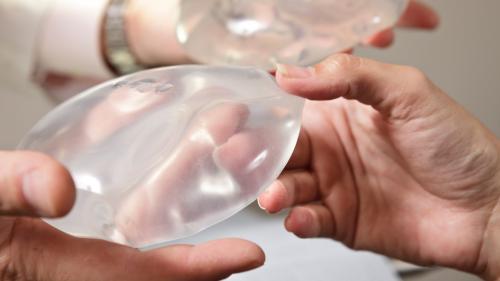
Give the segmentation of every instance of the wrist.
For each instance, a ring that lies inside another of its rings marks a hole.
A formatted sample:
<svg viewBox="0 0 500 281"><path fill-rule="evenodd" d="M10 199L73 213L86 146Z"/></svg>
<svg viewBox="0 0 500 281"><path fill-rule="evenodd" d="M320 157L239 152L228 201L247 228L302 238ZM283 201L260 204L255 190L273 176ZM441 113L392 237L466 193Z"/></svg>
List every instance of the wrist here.
<svg viewBox="0 0 500 281"><path fill-rule="evenodd" d="M144 69L144 66L138 62L136 58L132 53L130 49L128 37L125 30L125 13L128 6L128 0L109 0L109 4L106 11L103 22L102 35L103 33L103 52L105 60L109 67L115 74L122 75L132 73Z"/></svg>
<svg viewBox="0 0 500 281"><path fill-rule="evenodd" d="M139 63L150 66L165 65L181 64L190 62L182 47L178 41L176 35L176 23L179 11L179 0L152 1L136 0L130 0L125 14L125 29L131 50Z"/></svg>
<svg viewBox="0 0 500 281"><path fill-rule="evenodd" d="M486 230L485 230L483 246L479 258L479 264L483 263L485 266L482 271L482 276L485 280L500 281L500 199L498 199L494 208L492 209ZM496 167L496 173L491 182L493 187L492 190L500 193L500 142L494 137L493 137L496 144L498 159Z"/></svg>

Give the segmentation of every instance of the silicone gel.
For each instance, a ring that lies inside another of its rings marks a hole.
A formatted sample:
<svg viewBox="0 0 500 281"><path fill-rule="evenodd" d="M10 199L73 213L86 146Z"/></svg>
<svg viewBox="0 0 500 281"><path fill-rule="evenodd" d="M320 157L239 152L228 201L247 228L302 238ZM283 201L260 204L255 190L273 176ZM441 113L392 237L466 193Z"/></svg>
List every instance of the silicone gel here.
<svg viewBox="0 0 500 281"><path fill-rule="evenodd" d="M275 62L294 64L305 66L318 62L333 53L345 50L354 46L365 38L394 24L406 8L408 0L202 0L180 0L181 11L177 29L177 36L179 41L189 55L196 61L213 64L232 64L256 66L265 69L271 69Z"/></svg>
<svg viewBox="0 0 500 281"><path fill-rule="evenodd" d="M144 247L191 235L232 215L253 201L261 191L279 175L291 155L298 136L303 100L283 92L266 72L249 68L204 66L180 66L145 71L107 82L82 93L59 106L42 119L23 139L19 148L41 151L50 155L68 167L77 185L77 200L71 214L61 219L47 221L54 226L73 235L105 239L137 247Z"/></svg>

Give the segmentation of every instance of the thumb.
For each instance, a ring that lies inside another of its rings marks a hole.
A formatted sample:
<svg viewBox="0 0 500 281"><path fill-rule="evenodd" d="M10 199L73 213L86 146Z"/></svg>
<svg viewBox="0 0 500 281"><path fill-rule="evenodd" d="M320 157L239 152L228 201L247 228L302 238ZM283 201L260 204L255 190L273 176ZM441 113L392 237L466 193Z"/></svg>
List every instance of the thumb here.
<svg viewBox="0 0 500 281"><path fill-rule="evenodd" d="M428 101L429 93L436 92L435 88L422 72L410 67L386 64L346 54L336 54L313 67L303 68L287 65L278 65L276 76L278 84L287 91L296 95L313 100L328 100L342 97L348 99L354 99L360 102L373 107L385 116L396 118L407 118L418 112L418 106Z"/></svg>
<svg viewBox="0 0 500 281"><path fill-rule="evenodd" d="M225 239L210 241L196 246L184 245L174 245L153 251L147 254L155 256L160 255L164 261L172 260L171 264L175 263L178 271L182 273L172 280L220 280L228 278L232 274L251 270L263 265L265 261L265 255L260 247L252 242L236 238L227 238Z"/></svg>
<svg viewBox="0 0 500 281"><path fill-rule="evenodd" d="M6 151L0 151L0 215L27 215L52 217L64 215L71 209L75 199L75 192L73 180L67 170L60 164L49 157L39 153L23 151L10 152Z"/></svg>

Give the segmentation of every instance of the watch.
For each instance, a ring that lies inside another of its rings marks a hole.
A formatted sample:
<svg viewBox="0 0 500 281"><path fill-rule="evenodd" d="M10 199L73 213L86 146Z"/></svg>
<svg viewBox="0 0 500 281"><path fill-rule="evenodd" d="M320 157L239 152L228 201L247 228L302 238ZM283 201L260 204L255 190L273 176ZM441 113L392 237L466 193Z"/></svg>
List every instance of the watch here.
<svg viewBox="0 0 500 281"><path fill-rule="evenodd" d="M125 30L125 11L129 0L110 0L104 17L103 28L103 49L105 60L109 67L118 75L122 75L131 73L145 69L146 67L140 65L132 53L128 42Z"/></svg>

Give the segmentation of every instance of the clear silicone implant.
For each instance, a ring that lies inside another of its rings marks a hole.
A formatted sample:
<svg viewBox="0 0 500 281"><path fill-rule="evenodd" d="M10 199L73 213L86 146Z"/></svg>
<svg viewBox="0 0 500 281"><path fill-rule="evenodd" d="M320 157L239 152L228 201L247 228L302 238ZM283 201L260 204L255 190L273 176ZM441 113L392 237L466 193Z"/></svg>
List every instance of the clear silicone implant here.
<svg viewBox="0 0 500 281"><path fill-rule="evenodd" d="M265 69L272 69L275 62L306 66L320 61L333 53L343 51L354 46L367 37L394 25L406 8L408 0L202 0L181 0L179 5L181 10L176 30L178 39L188 55L197 61L210 64L230 64L256 66Z"/></svg>
<svg viewBox="0 0 500 281"><path fill-rule="evenodd" d="M138 247L144 247L191 235L232 215L254 201L260 192L277 177L290 157L298 137L303 100L285 93L275 83L272 76L263 71L244 67L179 66L144 71L107 82L82 93L62 104L40 120L21 142L18 148L44 152L63 163L69 170L77 185L77 201L70 214L62 219L48 220L50 224L66 232L79 236L99 238Z"/></svg>

